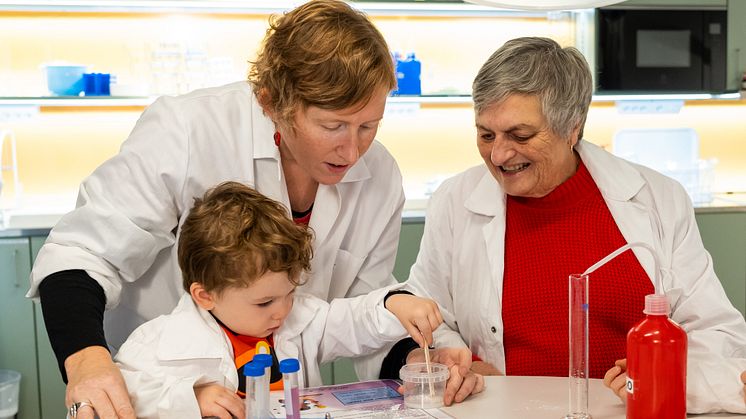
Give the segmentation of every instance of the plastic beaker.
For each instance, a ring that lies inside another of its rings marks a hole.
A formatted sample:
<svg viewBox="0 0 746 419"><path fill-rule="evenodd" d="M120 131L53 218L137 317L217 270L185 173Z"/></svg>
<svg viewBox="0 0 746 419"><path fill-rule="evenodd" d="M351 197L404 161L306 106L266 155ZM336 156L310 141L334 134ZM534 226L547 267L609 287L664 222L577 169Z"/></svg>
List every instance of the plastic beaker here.
<svg viewBox="0 0 746 419"><path fill-rule="evenodd" d="M428 374L427 364L423 362L404 365L400 370L399 376L402 381L404 390L403 392L405 405L410 408L416 408L425 409L442 407L446 383L449 376L449 371L445 365L437 363L430 363L431 372Z"/></svg>
<svg viewBox="0 0 746 419"><path fill-rule="evenodd" d="M49 64L45 66L47 78L47 83L49 91L54 95L65 96L78 96L84 89L83 74L87 72L87 67L83 65L63 64Z"/></svg>
<svg viewBox="0 0 746 419"><path fill-rule="evenodd" d="M0 419L9 419L14 417L18 411L21 374L19 372L11 370L0 370Z"/></svg>

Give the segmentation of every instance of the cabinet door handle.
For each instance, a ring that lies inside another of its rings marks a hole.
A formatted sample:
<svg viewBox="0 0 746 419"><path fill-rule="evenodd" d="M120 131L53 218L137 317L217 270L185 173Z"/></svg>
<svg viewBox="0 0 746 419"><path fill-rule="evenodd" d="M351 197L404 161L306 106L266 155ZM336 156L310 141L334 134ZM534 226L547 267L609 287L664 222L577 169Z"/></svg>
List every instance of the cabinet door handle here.
<svg viewBox="0 0 746 419"><path fill-rule="evenodd" d="M16 288L20 287L19 277L18 266L18 258L19 250L14 248L13 255L14 279L14 285Z"/></svg>

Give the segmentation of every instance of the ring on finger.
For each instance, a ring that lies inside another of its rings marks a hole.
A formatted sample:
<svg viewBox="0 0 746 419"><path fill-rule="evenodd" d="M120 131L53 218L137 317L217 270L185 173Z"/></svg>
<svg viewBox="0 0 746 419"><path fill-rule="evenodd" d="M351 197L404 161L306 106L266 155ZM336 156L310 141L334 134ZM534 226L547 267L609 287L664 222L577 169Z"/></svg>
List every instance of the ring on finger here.
<svg viewBox="0 0 746 419"><path fill-rule="evenodd" d="M71 405L68 410L69 416L72 419L78 418L77 417L77 415L80 410L84 407L89 407L95 411L95 409L93 405L92 405L90 401L83 401L81 402L76 402Z"/></svg>

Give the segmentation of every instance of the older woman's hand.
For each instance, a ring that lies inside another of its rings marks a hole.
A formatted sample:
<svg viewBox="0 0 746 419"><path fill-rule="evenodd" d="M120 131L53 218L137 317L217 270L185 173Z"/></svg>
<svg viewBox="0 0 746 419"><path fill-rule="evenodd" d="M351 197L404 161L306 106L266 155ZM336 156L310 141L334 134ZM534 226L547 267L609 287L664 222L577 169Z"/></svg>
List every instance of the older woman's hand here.
<svg viewBox="0 0 746 419"><path fill-rule="evenodd" d="M82 405L76 416L77 419L92 419L96 417L103 419L136 419L121 372L113 362L110 353L105 348L98 346L92 346L81 350L70 356L64 361L68 379L66 394L66 405L70 407L74 403L87 403Z"/></svg>
<svg viewBox="0 0 746 419"><path fill-rule="evenodd" d="M622 402L626 403L627 394L626 391L626 358L615 361L615 366L607 371L603 379L604 385L612 390L617 397L619 397Z"/></svg>
<svg viewBox="0 0 746 419"><path fill-rule="evenodd" d="M449 370L449 376L444 394L444 404L447 406L451 405L454 401L458 403L466 399L469 395L478 393L484 390L484 379L482 375L471 370L472 362L472 354L470 350L466 348L439 348L431 351L431 362L436 362L445 365ZM420 362L425 362L424 351L421 349L417 349L410 352L407 358L407 363Z"/></svg>

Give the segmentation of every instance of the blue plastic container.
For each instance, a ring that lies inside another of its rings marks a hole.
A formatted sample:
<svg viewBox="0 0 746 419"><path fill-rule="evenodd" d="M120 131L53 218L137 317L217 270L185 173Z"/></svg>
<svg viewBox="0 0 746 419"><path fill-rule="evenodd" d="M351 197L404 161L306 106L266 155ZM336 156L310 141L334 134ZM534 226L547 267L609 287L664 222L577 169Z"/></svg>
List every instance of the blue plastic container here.
<svg viewBox="0 0 746 419"><path fill-rule="evenodd" d="M87 66L77 65L47 65L46 70L48 89L53 95L68 96L78 96L84 89L84 85L83 74L87 71Z"/></svg>
<svg viewBox="0 0 746 419"><path fill-rule="evenodd" d="M394 56L396 60L397 89L391 94L396 95L421 95L421 82L420 78L421 72L421 63L416 57L414 53L409 53L404 60L397 52Z"/></svg>
<svg viewBox="0 0 746 419"><path fill-rule="evenodd" d="M83 75L84 91L85 96L110 96L110 73L87 73Z"/></svg>

